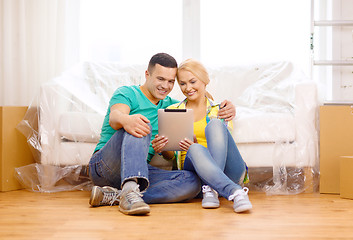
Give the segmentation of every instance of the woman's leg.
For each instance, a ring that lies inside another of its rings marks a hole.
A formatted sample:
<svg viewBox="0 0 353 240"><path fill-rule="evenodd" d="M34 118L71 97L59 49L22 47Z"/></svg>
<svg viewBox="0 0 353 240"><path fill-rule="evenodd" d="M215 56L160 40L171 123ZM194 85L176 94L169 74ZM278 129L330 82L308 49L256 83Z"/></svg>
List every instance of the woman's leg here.
<svg viewBox="0 0 353 240"><path fill-rule="evenodd" d="M205 131L208 145L208 149L198 144L194 144L190 147L185 160L184 169L194 171L196 171L202 181L213 188L222 196L227 198L237 190L242 188L239 184L244 176L245 168L245 164L238 150L232 137L224 124L220 120L214 119L208 123Z"/></svg>
<svg viewBox="0 0 353 240"><path fill-rule="evenodd" d="M90 177L94 184L100 186L111 186L115 188L121 189L121 187L125 181L136 177L141 191L145 190L148 186L148 169L146 161L151 137L151 134L141 138L134 137L123 129L120 129L115 133L102 149L95 153L92 157L89 164L90 166Z"/></svg>
<svg viewBox="0 0 353 240"><path fill-rule="evenodd" d="M206 128L206 135L208 146L210 153L215 160L215 162L223 164L219 166L224 167L224 173L234 184L234 189L225 196L221 193L221 195L225 197L229 200L235 201L233 207L235 212L242 212L250 210L252 207L248 197L248 189L246 188L242 189L241 185L242 185L246 172L246 165L242 158L238 149L232 136L226 127L221 121L215 119L211 120ZM220 189L214 188L218 191Z"/></svg>
<svg viewBox="0 0 353 240"><path fill-rule="evenodd" d="M246 167L244 160L243 160L239 151L232 136L225 125L221 121L217 119L212 119L208 124L205 130L208 148L210 153L214 160L227 176L235 183L241 184L244 178Z"/></svg>
<svg viewBox="0 0 353 240"><path fill-rule="evenodd" d="M235 183L228 178L215 162L208 149L203 146L199 144L193 144L189 149L186 156L184 166L184 170L195 171L203 182L211 187L217 191L223 197L227 198L239 187Z"/></svg>

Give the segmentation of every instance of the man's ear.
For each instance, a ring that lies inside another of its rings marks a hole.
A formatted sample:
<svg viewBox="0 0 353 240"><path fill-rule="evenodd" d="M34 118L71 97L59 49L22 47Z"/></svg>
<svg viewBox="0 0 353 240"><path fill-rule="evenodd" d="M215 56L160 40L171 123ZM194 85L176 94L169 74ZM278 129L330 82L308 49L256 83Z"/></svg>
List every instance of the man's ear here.
<svg viewBox="0 0 353 240"><path fill-rule="evenodd" d="M147 81L147 78L151 77L150 76L150 72L149 74L148 70L145 71L145 77Z"/></svg>

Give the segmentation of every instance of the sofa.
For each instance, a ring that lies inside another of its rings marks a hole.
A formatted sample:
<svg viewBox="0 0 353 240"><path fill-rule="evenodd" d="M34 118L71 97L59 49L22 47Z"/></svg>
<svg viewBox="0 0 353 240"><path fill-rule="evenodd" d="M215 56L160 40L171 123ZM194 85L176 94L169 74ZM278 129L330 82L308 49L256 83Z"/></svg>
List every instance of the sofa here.
<svg viewBox="0 0 353 240"><path fill-rule="evenodd" d="M249 167L250 179L250 187L276 194L286 194L310 191L315 187L315 176L318 172L318 139L317 116L318 101L316 84L308 79L290 62L258 63L239 66L207 67L212 82L206 87L215 99L220 101L224 99L231 100L236 107L236 116L234 120L234 129L232 134L241 154ZM110 97L117 88L124 85L141 84L145 81L144 73L147 66L143 65L128 65L112 62L85 62L63 73L63 74L42 86L38 100L39 112L39 141L41 155L40 163L44 165L57 166L87 165L100 136L100 131ZM177 84L169 96L180 100L184 99ZM172 167L171 163L158 159L155 162L165 168Z"/></svg>

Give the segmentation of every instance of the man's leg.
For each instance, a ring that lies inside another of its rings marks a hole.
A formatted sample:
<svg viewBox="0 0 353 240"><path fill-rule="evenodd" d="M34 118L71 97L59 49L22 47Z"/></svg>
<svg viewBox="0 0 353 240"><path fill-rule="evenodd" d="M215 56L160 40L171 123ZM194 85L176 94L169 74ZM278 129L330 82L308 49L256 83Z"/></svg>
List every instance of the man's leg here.
<svg viewBox="0 0 353 240"><path fill-rule="evenodd" d="M143 198L146 203L165 203L180 202L192 199L197 196L200 190L200 181L196 174L192 172L184 170L173 171L169 171L157 168L149 165L149 176L150 186L144 194Z"/></svg>
<svg viewBox="0 0 353 240"><path fill-rule="evenodd" d="M137 138L125 132L124 137L122 144L121 151L121 158L122 156L121 167L122 190L120 197L119 210L125 214L134 215L142 215L146 214L150 212L150 208L144 201L141 197L143 196L141 192L146 190L149 185L148 175L147 158L150 143L151 135L149 133L147 137Z"/></svg>
<svg viewBox="0 0 353 240"><path fill-rule="evenodd" d="M136 177L141 185L141 192L148 186L148 170L146 162L148 152L148 148L151 136L150 134L142 138L136 138L126 132L122 129L119 129L112 137L101 150L100 150L93 155L90 161L90 177L94 184L100 186L111 186L115 188L121 189L123 183L132 178Z"/></svg>
<svg viewBox="0 0 353 240"><path fill-rule="evenodd" d="M120 200L120 207L121 211L127 214L143 214L149 212L149 208L143 201L140 196L140 190L143 191L149 186L148 177L148 170L146 161L147 157L151 134L141 138L137 138L120 129L112 137L101 150L93 155L90 161L90 175L94 184L100 186L111 186L115 188L122 189ZM104 195L105 193L109 194L109 192L99 191L101 192L95 191ZM145 208L143 212L140 211L141 207ZM92 189L97 191L97 188ZM142 205L139 207L136 205Z"/></svg>
<svg viewBox="0 0 353 240"><path fill-rule="evenodd" d="M120 176L121 168L121 147L124 134L124 130L122 129L115 133L102 149L101 149L92 156L89 163L90 177L94 185L101 186L109 186L120 189L121 183L121 174Z"/></svg>

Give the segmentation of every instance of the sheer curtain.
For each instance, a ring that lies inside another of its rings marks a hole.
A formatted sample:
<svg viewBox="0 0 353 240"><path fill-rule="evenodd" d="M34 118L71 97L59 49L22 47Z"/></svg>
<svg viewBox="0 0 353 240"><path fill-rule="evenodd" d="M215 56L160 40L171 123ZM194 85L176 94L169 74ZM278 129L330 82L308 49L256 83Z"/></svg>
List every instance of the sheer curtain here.
<svg viewBox="0 0 353 240"><path fill-rule="evenodd" d="M0 106L25 106L30 104L33 98L39 92L40 84L58 75L65 68L65 48L66 40L65 36L66 22L66 14L67 0L0 0L0 53L1 57L0 62Z"/></svg>

